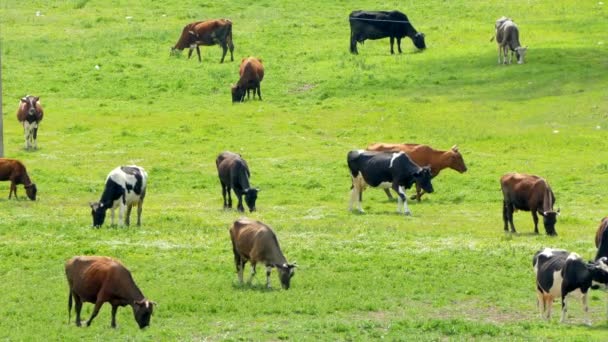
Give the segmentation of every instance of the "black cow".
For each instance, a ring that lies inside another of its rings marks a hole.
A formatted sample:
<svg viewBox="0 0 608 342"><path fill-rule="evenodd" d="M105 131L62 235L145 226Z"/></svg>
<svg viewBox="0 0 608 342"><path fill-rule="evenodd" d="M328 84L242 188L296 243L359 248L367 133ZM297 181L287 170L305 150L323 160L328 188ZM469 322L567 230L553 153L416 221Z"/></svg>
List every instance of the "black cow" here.
<svg viewBox="0 0 608 342"><path fill-rule="evenodd" d="M218 155L216 162L218 173L222 188L222 192L224 203L224 208L232 208L232 201L230 191L233 189L238 198L237 210L243 212L244 208L242 202L242 196L245 195L245 201L251 212L255 211L256 200L259 189L251 187L249 182L250 172L246 161L238 154L226 151ZM225 199L228 194L228 201Z"/></svg>
<svg viewBox="0 0 608 342"><path fill-rule="evenodd" d="M379 152L360 150L353 150L348 153L347 160L352 179L352 189L349 210L352 210L354 201L358 201L359 212L363 212L361 205L362 199L362 193L367 186L386 188L391 187L398 195L398 201L397 212L401 213L401 205L403 202L403 211L405 215L412 215L407 205L407 201L405 193L405 189L409 189L415 182L428 193L433 193L433 187L431 181L432 177L430 167L421 167L416 164L403 152L394 153L390 152Z"/></svg>
<svg viewBox="0 0 608 342"><path fill-rule="evenodd" d="M350 46L350 52L354 54L358 54L356 42L363 44L366 39L372 39L372 40L390 37L391 54L394 54L394 41L396 37L399 54L402 52L400 44L403 37L407 36L412 39L415 46L419 49L425 49L426 47L423 33L417 32L410 22L407 16L401 12L397 11L354 11L349 14L349 19L351 31Z"/></svg>
<svg viewBox="0 0 608 342"><path fill-rule="evenodd" d="M533 260L533 265L536 275L537 295L538 299L537 303L541 311L541 317L550 321L553 299L557 297L561 297L562 309L561 322L564 323L566 319L567 307L567 296L578 289L582 295L582 302L585 314L585 321L589 326L591 323L588 317L588 303L587 296L590 288L599 288L598 284L604 285L608 284L608 265L606 265L608 258L603 257L594 262L585 262L578 254L558 249L545 248L535 253Z"/></svg>

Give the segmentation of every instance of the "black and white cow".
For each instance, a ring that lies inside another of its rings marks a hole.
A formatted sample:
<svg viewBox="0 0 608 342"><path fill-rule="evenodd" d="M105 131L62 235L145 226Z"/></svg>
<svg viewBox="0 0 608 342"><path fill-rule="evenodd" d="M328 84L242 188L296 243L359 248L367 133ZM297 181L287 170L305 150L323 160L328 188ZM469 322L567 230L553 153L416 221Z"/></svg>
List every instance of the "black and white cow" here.
<svg viewBox="0 0 608 342"><path fill-rule="evenodd" d="M407 205L407 199L405 193L405 189L409 189L415 182L428 193L433 193L433 187L431 181L432 177L430 167L421 167L416 164L403 152L394 153L392 152L379 152L360 150L353 150L348 153L347 160L352 179L352 189L349 210L352 211L354 202L358 202L359 211L364 212L361 205L362 199L362 193L368 185L374 187L391 188L398 193L398 199L397 212L400 213L403 202L403 211L405 215L412 215Z"/></svg>
<svg viewBox="0 0 608 342"><path fill-rule="evenodd" d="M111 208L111 223L114 224L114 210L119 207L119 224L123 225L123 215L126 207L126 217L124 222L128 227L130 223L130 215L133 205L137 205L137 225L141 226L141 217L142 207L146 192L147 179L148 177L144 169L135 165L129 166L121 166L116 168L109 173L107 177L104 191L99 202L91 202L90 206L92 210L93 224L94 227L100 227L104 222L107 210Z"/></svg>
<svg viewBox="0 0 608 342"><path fill-rule="evenodd" d="M511 64L512 57L515 52L518 64L523 64L528 47L522 47L519 40L519 30L517 25L510 19L505 17L501 17L496 22L496 41L498 45L498 64L501 64L501 54L502 56L502 63L507 64ZM509 50L512 53L509 55ZM507 56L509 57L507 61Z"/></svg>
<svg viewBox="0 0 608 342"><path fill-rule="evenodd" d="M557 297L561 297L562 309L561 322L564 323L566 319L567 307L567 296L574 293L581 296L585 317L586 324L591 325L588 315L588 292L591 287L596 288L600 285L606 286L608 283L608 258L603 257L594 262L585 262L578 254L559 249L544 248L536 253L533 258L533 265L536 276L537 296L537 304L541 313L541 317L550 320L553 300Z"/></svg>
<svg viewBox="0 0 608 342"><path fill-rule="evenodd" d="M426 47L424 39L425 35L416 31L405 14L398 11L354 11L349 14L349 19L351 31L350 52L354 54L358 54L357 47L357 43L363 43L367 38L372 40L390 37L390 48L391 54L395 54L393 48L395 38L397 41L398 52L401 53L401 39L406 36L412 39L415 46L419 49L425 49Z"/></svg>

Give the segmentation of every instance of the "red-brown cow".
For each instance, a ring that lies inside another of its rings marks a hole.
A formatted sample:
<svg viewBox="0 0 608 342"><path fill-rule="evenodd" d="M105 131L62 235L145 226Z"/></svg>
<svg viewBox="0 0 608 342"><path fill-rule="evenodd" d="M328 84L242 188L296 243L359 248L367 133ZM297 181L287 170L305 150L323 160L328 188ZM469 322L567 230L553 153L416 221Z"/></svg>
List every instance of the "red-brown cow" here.
<svg viewBox="0 0 608 342"><path fill-rule="evenodd" d="M176 44L172 49L172 55L176 50L181 51L186 48L189 48L188 58L191 58L192 52L195 48L200 62L202 62L199 45L209 46L216 45L220 45L224 49L220 63L223 63L225 57L228 49L230 49L231 57L231 61L234 61L233 56L234 46L232 38L232 22L228 19L213 19L215 20L200 21L188 24L183 29L180 37Z"/></svg>
<svg viewBox="0 0 608 342"><path fill-rule="evenodd" d="M17 194L16 192L18 184L23 184L29 199L36 200L37 189L35 184L31 182L30 178L23 163L16 159L0 158L0 181L10 180L11 182L9 193L9 200L14 192L16 200L17 198Z"/></svg>
<svg viewBox="0 0 608 342"><path fill-rule="evenodd" d="M559 208L557 212L552 209L555 202L555 197L552 190L547 181L539 176L515 173L510 173L502 176L500 180L503 197L503 212L504 230L508 232L508 223L510 224L511 232L516 233L513 222L513 214L515 210L531 211L534 223L534 231L538 235L538 218L537 213L543 216L543 224L548 235L556 235L555 226Z"/></svg>
<svg viewBox="0 0 608 342"><path fill-rule="evenodd" d="M131 305L137 323L142 329L149 325L155 303L146 299L135 283L129 271L120 261L104 256L76 256L67 261L65 265L65 270L69 288L69 297L68 304L69 314L68 323L71 317L72 297L75 301L76 325L81 327L80 315L83 302L95 303L93 313L85 325L89 326L98 313L104 302L109 302L112 306L112 318L111 325L114 329L116 325L115 315L119 306Z"/></svg>
<svg viewBox="0 0 608 342"><path fill-rule="evenodd" d="M434 179L443 169L450 168L462 173L466 172L467 168L456 144L449 151L436 150L427 145L410 143L408 144L381 143L376 143L368 146L367 150L373 151L396 152L405 152L414 162L420 166L430 166L431 170L431 174ZM416 194L410 198L419 201L425 191L416 183ZM390 189L385 189L387 196L392 199Z"/></svg>
<svg viewBox="0 0 608 342"><path fill-rule="evenodd" d="M242 60L239 71L240 78L236 85L232 86L231 90L232 94L232 102L243 102L245 98L245 92L247 95L248 100L250 91L253 90L253 98L255 98L256 90L260 101L261 99L262 101L260 88L260 84L264 77L264 68L262 64L262 60L254 57L247 57Z"/></svg>
<svg viewBox="0 0 608 342"><path fill-rule="evenodd" d="M597 249L598 249L596 254L595 261L603 257L608 257L608 216L602 219L596 233L595 240L595 244Z"/></svg>
<svg viewBox="0 0 608 342"><path fill-rule="evenodd" d="M27 95L21 99L17 113L17 119L24 126L25 149L28 150L31 148L37 149L37 133L39 124L44 115L43 109L37 96Z"/></svg>

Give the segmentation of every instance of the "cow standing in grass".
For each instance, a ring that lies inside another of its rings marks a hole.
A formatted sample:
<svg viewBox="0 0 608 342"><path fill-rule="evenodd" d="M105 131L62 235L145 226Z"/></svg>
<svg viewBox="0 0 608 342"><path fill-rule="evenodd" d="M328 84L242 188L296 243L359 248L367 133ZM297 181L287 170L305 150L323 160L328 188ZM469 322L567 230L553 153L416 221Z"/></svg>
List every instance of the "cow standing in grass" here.
<svg viewBox="0 0 608 342"><path fill-rule="evenodd" d="M16 159L0 158L0 181L5 181L7 180L11 182L9 193L9 199L11 199L13 193L17 200L17 184L23 184L29 199L33 201L36 200L37 189L35 184L31 180L23 163Z"/></svg>
<svg viewBox="0 0 608 342"><path fill-rule="evenodd" d="M283 288L287 290L290 286L290 280L294 275L296 265L288 263L280 248L275 232L268 226L261 222L244 218L235 221L230 228L230 234L238 277L241 284L243 283L244 266L248 260L251 264L251 276L249 283L251 282L256 273L256 267L257 263L263 263L266 267L266 286L270 289L270 276L272 268L276 268Z"/></svg>
<svg viewBox="0 0 608 342"><path fill-rule="evenodd" d="M419 49L425 49L425 35L416 31L405 14L398 11L354 11L349 14L349 20L351 32L350 41L350 52L354 54L358 54L357 47L357 43L363 44L365 40L370 39L372 40L390 37L390 53L395 54L393 49L395 38L397 41L398 52L402 54L401 45L401 39L406 36L412 39L415 46Z"/></svg>
<svg viewBox="0 0 608 342"><path fill-rule="evenodd" d="M502 17L496 21L496 41L498 45L498 64L501 64L501 55L502 57L502 63L507 64L511 64L513 54L516 55L518 64L523 64L525 55L527 51L527 47L522 47L519 40L519 30L517 25L513 21L508 18ZM511 53L509 56L509 50ZM507 61L507 56L509 57Z"/></svg>
<svg viewBox="0 0 608 342"><path fill-rule="evenodd" d="M238 154L226 151L218 155L216 159L216 164L218 175L222 188L222 192L224 204L224 208L228 209L232 208L231 190L233 189L238 199L237 209L241 212L245 211L241 200L244 194L245 201L251 212L256 211L256 202L259 189L251 187L249 180L251 175L246 161Z"/></svg>
<svg viewBox="0 0 608 342"><path fill-rule="evenodd" d="M188 59L190 59L194 49L196 49L199 61L202 62L199 45L207 46L218 45L222 46L223 54L220 62L222 64L229 48L231 56L231 61L234 61L233 56L234 46L232 38L232 22L228 19L216 19L214 20L200 21L188 24L183 29L180 37L176 44L172 49L172 55L177 51L181 51L186 48L189 48Z"/></svg>
<svg viewBox="0 0 608 342"><path fill-rule="evenodd" d="M39 125L43 118L44 114L43 109L37 96L27 95L21 99L17 113L17 118L24 128L25 148L27 151L31 148L37 149L37 133Z"/></svg>
<svg viewBox="0 0 608 342"><path fill-rule="evenodd" d="M245 98L245 94L247 95L247 99L249 99L250 90L253 90L253 97L255 100L256 90L260 101L261 99L262 101L260 84L264 77L264 67L262 64L262 60L254 57L249 57L242 60L239 71L240 78L236 85L232 86L231 90L232 96L232 102L243 102Z"/></svg>
<svg viewBox="0 0 608 342"><path fill-rule="evenodd" d="M147 174L143 168L135 165L129 166L121 166L116 168L109 173L106 180L104 191L99 202L89 203L92 210L93 224L94 227L100 227L104 222L107 210L111 208L111 223L114 224L114 210L119 207L119 224L123 225L123 216L126 208L126 217L124 222L128 227L130 224L130 214L133 206L137 204L137 225L141 226L141 217L143 202L146 194Z"/></svg>

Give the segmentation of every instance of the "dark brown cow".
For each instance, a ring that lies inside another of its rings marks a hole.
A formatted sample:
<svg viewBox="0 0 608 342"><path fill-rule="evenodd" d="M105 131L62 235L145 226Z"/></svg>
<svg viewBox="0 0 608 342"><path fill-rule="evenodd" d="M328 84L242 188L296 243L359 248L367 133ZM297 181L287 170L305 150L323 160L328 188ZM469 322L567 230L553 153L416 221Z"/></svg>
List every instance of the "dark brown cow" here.
<svg viewBox="0 0 608 342"><path fill-rule="evenodd" d="M16 200L17 198L17 194L16 192L18 184L23 184L29 199L36 200L37 189L35 184L31 182L30 178L23 163L16 159L0 158L0 181L10 180L11 182L9 193L9 200L14 192Z"/></svg>
<svg viewBox="0 0 608 342"><path fill-rule="evenodd" d="M76 325L81 327L80 315L83 302L95 303L93 313L85 325L89 326L98 313L104 302L109 302L112 306L112 316L111 327L116 328L115 318L118 307L128 305L132 307L136 322L142 329L149 325L155 303L146 299L135 283L128 269L118 260L103 256L76 256L67 261L65 265L65 270L69 288L69 297L68 304L69 314L68 323L71 317L72 297L75 301Z"/></svg>
<svg viewBox="0 0 608 342"><path fill-rule="evenodd" d="M596 233L595 240L595 244L597 249L598 249L596 254L595 261L603 257L608 257L608 216L602 219Z"/></svg>
<svg viewBox="0 0 608 342"><path fill-rule="evenodd" d="M543 224L548 235L557 235L555 228L556 220L560 210L556 211L552 210L556 199L547 181L539 176L515 173L510 173L502 176L500 180L503 197L503 212L504 230L508 232L508 223L510 224L511 232L516 233L513 222L513 214L515 210L531 211L534 223L534 232L538 235L538 218L537 213L543 216Z"/></svg>
<svg viewBox="0 0 608 342"><path fill-rule="evenodd" d="M43 109L39 101L39 97L35 96L27 95L21 99L17 113L17 118L24 128L25 148L27 151L31 148L37 149L37 133L39 124L42 120L44 115Z"/></svg>
<svg viewBox="0 0 608 342"><path fill-rule="evenodd" d="M228 49L230 49L231 57L231 61L233 61L233 55L234 47L232 37L232 22L228 19L216 19L212 20L202 21L191 23L185 26L179 39L176 44L172 49L172 55L176 50L181 51L186 48L189 48L188 58L190 59L193 50L196 49L199 61L202 62L199 45L207 46L218 45L222 46L223 52L220 63L223 63L225 57Z"/></svg>
<svg viewBox="0 0 608 342"><path fill-rule="evenodd" d="M405 152L414 162L420 166L430 166L431 170L431 174L434 179L443 169L450 168L462 173L466 172L467 168L456 144L449 151L436 150L427 145L411 143L402 144L386 143L376 143L368 146L367 150L373 151L396 152ZM416 194L410 198L419 201L425 191L416 183ZM392 199L390 189L384 189L389 199Z"/></svg>
<svg viewBox="0 0 608 342"><path fill-rule="evenodd" d="M228 209L232 208L231 190L233 189L238 199L237 210L243 212L244 208L242 202L243 195L245 195L245 201L251 212L256 211L256 202L259 189L251 187L249 182L250 174L249 168L246 161L238 154L226 151L219 154L216 160L216 166L218 171L218 175L222 188L222 192L224 203L224 208Z"/></svg>
<svg viewBox="0 0 608 342"><path fill-rule="evenodd" d="M249 99L250 90L253 90L253 98L255 98L256 90L260 101L262 100L261 95L260 84L264 77L264 68L262 64L262 60L254 57L247 57L242 60L239 72L240 78L236 85L232 86L231 90L232 94L232 102L243 102L245 98L245 92L247 95L247 99Z"/></svg>

